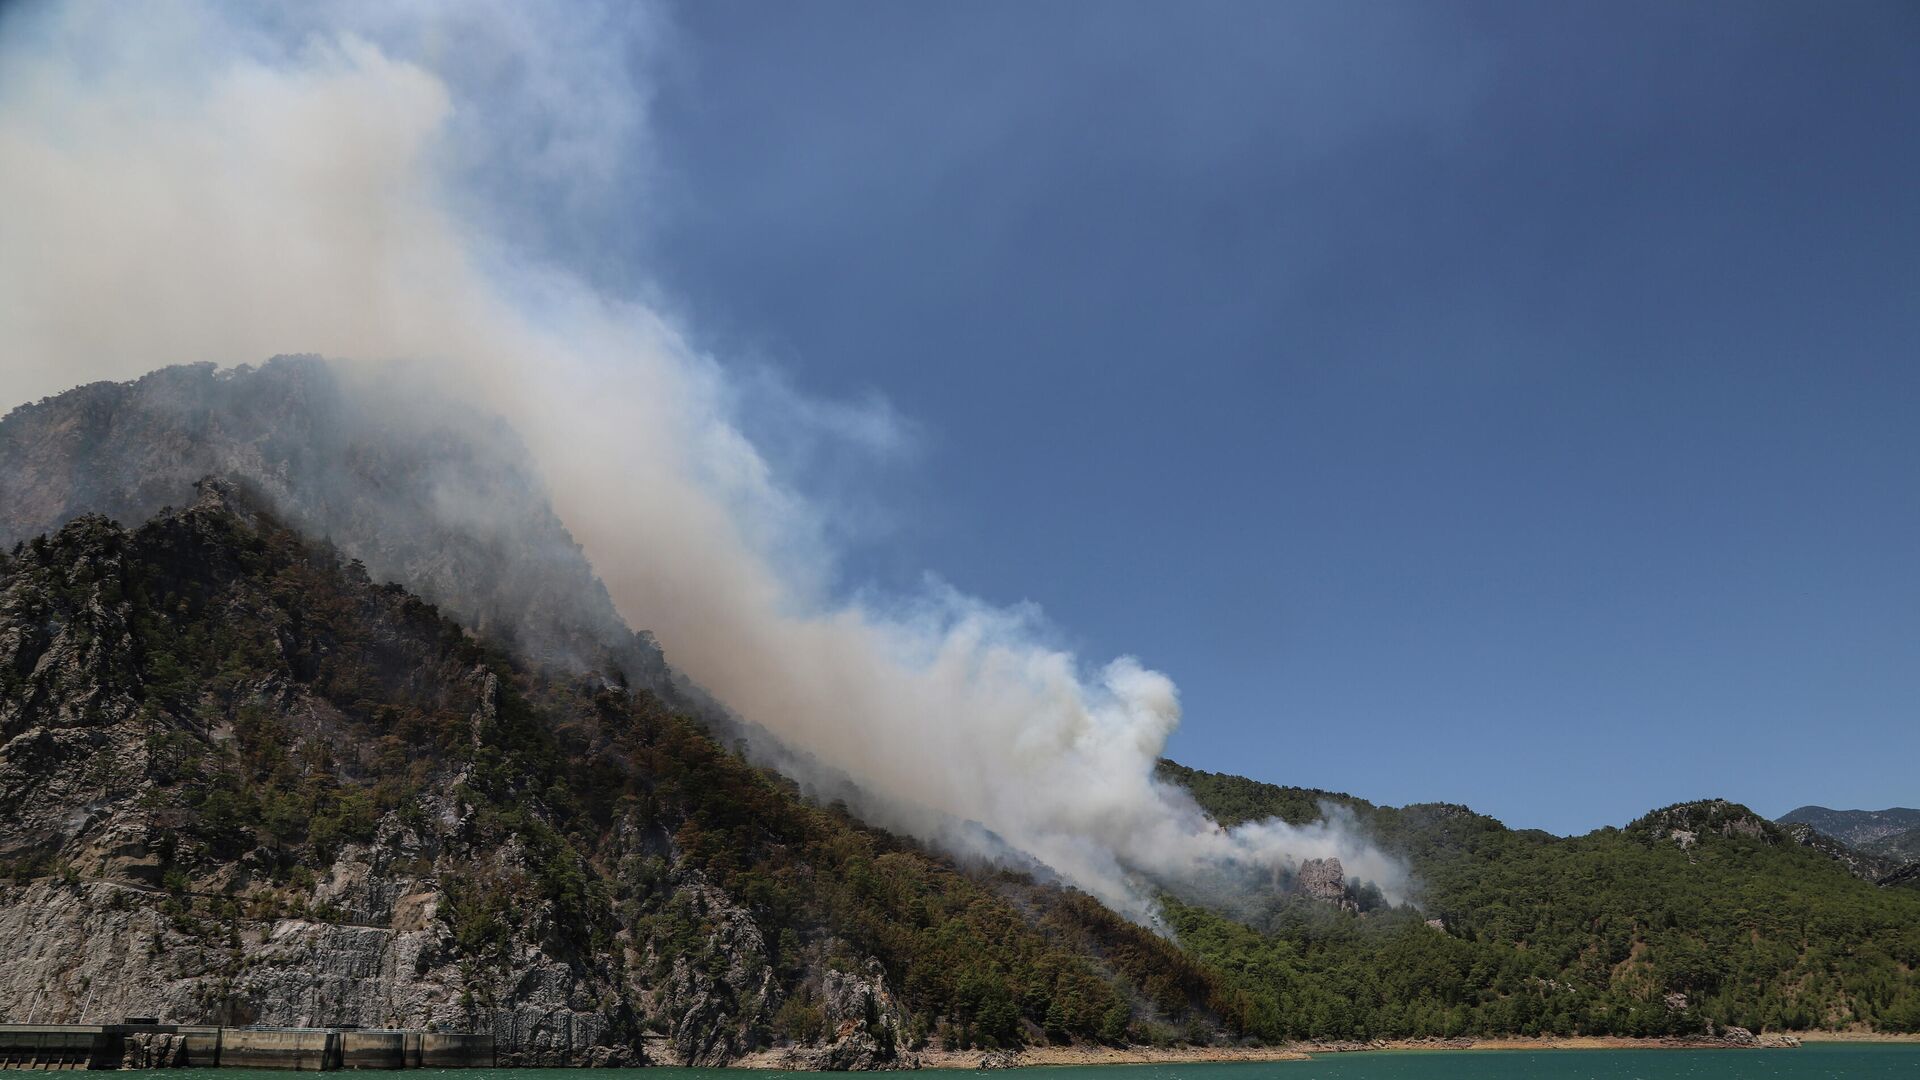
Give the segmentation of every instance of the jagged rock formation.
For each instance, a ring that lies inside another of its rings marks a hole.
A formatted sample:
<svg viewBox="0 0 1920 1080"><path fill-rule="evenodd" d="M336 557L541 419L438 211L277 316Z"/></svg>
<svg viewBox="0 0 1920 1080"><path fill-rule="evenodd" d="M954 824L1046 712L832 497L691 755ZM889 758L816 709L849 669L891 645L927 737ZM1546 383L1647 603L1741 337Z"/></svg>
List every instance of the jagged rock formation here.
<svg viewBox="0 0 1920 1080"><path fill-rule="evenodd" d="M1357 906L1348 894L1343 867L1339 859L1330 857L1322 859L1307 859L1300 864L1296 877L1296 883L1301 893L1308 898L1332 904L1345 910L1357 910Z"/></svg>
<svg viewBox="0 0 1920 1080"><path fill-rule="evenodd" d="M686 868L676 873L671 885L709 929L709 942L700 955L670 952L661 941L650 942L650 961L656 969L664 967L667 975L648 997L653 1014L671 1018L666 1041L672 1063L690 1066L722 1066L751 1047L747 1029L771 1016L781 990L773 978L772 959L760 928L749 915L696 870ZM700 956L723 958L722 966L699 963ZM750 1019L745 1027L733 1021L741 1015Z"/></svg>
<svg viewBox="0 0 1920 1080"><path fill-rule="evenodd" d="M548 871L541 853L519 838L490 836L469 786L471 764L418 761L404 802L385 815L347 794L274 808L319 859L294 862L285 847L249 828L245 789L199 787L229 757L263 756L277 770L318 769L321 791L376 770L383 748L349 709L395 708L343 701L317 654L349 652L359 692L379 694L382 681L403 680L452 724L479 735L497 722L504 688L472 646L450 648L445 629L419 601L334 567L336 581L289 539L230 502L231 487L209 483L195 506L132 534L91 515L7 558L0 601L0 852L18 883L0 887L0 943L15 960L0 971L0 1006L16 1017L75 1019L134 1014L235 1023L474 1027L498 1032L513 1061L562 1064L589 1047L623 1043L638 1019L612 959L592 954L555 910L536 906L508 934L512 968L476 966L458 941L457 882L525 879ZM182 629L228 667L223 704L180 692ZM350 644L275 588L327 589L353 610Z"/></svg>
<svg viewBox="0 0 1920 1080"><path fill-rule="evenodd" d="M186 1050L186 1036L177 1034L139 1032L127 1036L120 1065L121 1069L141 1069L178 1067L184 1062Z"/></svg>
<svg viewBox="0 0 1920 1080"><path fill-rule="evenodd" d="M1089 1036L1117 1003L1146 998L1099 956L1122 945L1147 974L1162 943L1077 894L1004 877L988 889L907 844L800 801L791 786L753 769L651 693L606 674L523 664L467 633L400 586L378 585L334 547L308 545L230 482L207 480L191 505L131 530L92 514L0 555L0 952L0 1016L48 1022L143 1014L188 1023L441 1027L494 1033L504 1061L521 1064L721 1063L784 1041L814 1068L884 1068L910 1062L908 1043L958 1025L983 1031L982 1005L953 1006L955 980L990 972L1044 1010L1056 983L1085 1002L1065 1027ZM824 1031L784 1005L821 991ZM992 1038L1019 1039L1023 1020L1015 1005ZM1181 1004L1206 1000L1195 982Z"/></svg>
<svg viewBox="0 0 1920 1080"><path fill-rule="evenodd" d="M799 1064L806 1067L837 1071L919 1067L915 1055L900 1052L909 1039L903 1010L887 986L884 970L877 962L869 961L864 972L856 973L833 970L825 974L822 1005L828 1040L825 1046L796 1055Z"/></svg>
<svg viewBox="0 0 1920 1080"><path fill-rule="evenodd" d="M734 714L668 662L652 634L628 627L587 559L549 503L546 487L519 438L503 420L462 402L404 369L356 367L311 356L278 356L260 365L221 370L207 363L163 368L130 382L95 382L14 410L0 420L0 547L9 547L91 512L133 526L166 508L190 504L198 480L213 474L307 539L335 548L377 581L395 581L447 613L469 630L533 666L606 675L649 692L732 743L750 744L757 764L794 771L803 763L819 797L858 803L854 782Z"/></svg>
<svg viewBox="0 0 1920 1080"><path fill-rule="evenodd" d="M1644 816L1628 826L1629 831L1661 838L1674 844L1683 850L1693 847L1704 836L1750 839L1769 844L1781 842L1786 836L1779 827L1740 805L1723 799L1710 799L1668 806Z"/></svg>

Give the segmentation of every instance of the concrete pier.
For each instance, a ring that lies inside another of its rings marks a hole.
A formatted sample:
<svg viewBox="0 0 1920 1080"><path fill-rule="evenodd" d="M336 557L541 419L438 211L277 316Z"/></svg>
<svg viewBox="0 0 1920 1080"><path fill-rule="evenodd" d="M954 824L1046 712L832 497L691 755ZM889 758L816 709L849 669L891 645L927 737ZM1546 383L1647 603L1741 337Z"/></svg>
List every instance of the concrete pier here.
<svg viewBox="0 0 1920 1080"><path fill-rule="evenodd" d="M219 1066L307 1071L324 1071L341 1068L343 1032L326 1029L248 1029L222 1029Z"/></svg>
<svg viewBox="0 0 1920 1080"><path fill-rule="evenodd" d="M187 1064L197 1066L213 1066L219 1063L224 1028L214 1026L177 1026L174 1031L184 1040L184 1051Z"/></svg>
<svg viewBox="0 0 1920 1080"><path fill-rule="evenodd" d="M341 1033L341 1067L349 1069L398 1069L407 1067L407 1045L409 1033L397 1030L387 1031L362 1030Z"/></svg>
<svg viewBox="0 0 1920 1080"><path fill-rule="evenodd" d="M120 1055L108 1028L76 1025L8 1025L0 1033L0 1069L66 1070L73 1069L118 1068Z"/></svg>
<svg viewBox="0 0 1920 1080"><path fill-rule="evenodd" d="M493 1035L444 1032L418 1032L420 1043L420 1067L435 1068L491 1067L495 1064L495 1045Z"/></svg>
<svg viewBox="0 0 1920 1080"><path fill-rule="evenodd" d="M0 1025L0 1070L54 1071L185 1066L309 1070L491 1067L495 1062L494 1038L490 1035L409 1030L367 1030L320 1028L239 1028L133 1023L113 1025Z"/></svg>

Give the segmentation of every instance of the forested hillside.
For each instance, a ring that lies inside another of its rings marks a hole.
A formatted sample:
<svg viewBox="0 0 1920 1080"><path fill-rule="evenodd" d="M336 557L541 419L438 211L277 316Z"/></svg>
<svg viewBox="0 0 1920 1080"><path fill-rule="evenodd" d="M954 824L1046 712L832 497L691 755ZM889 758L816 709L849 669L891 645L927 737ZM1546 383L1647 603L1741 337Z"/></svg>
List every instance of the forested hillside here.
<svg viewBox="0 0 1920 1080"><path fill-rule="evenodd" d="M885 1064L916 1045L997 1046L1043 1037L1126 1039L1205 1017L1208 977L1175 947L1077 894L1008 874L965 872L909 843L803 801L786 780L756 769L616 672L582 675L522 665L326 546L313 547L215 482L197 505L131 530L88 516L0 556L0 944L16 960L0 969L0 1011L17 1017L146 1014L186 1021L442 1026L495 1031L512 1060L553 1063L636 1061L647 1044L656 1058L713 1064L778 1041L815 1049L818 1065Z"/></svg>
<svg viewBox="0 0 1920 1080"><path fill-rule="evenodd" d="M917 1047L996 1048L1051 1040L1113 1043L1522 1033L1670 1034L1720 1027L1920 1029L1920 888L1875 887L1872 861L1811 845L1729 803L1686 804L1580 838L1514 831L1458 805L1383 808L1356 797L1163 766L1222 825L1270 817L1306 824L1333 808L1414 869L1416 904L1401 907L1319 865L1317 893L1275 891L1302 866L1237 874L1212 889L1188 880L1151 929L1124 920L1081 893L985 865L965 865L863 823L741 757L738 722L671 669L653 640L624 626L511 439L473 415L441 407L420 421L363 407L320 361L284 358L256 370L168 369L131 384L96 384L16 411L0 423L0 533L22 541L0 556L0 950L0 1015L75 1020L132 1014L241 1023L443 1026L496 1032L510 1060L528 1064L725 1063L759 1047L791 1046L798 1067L904 1065ZM435 501L448 483L502 512L482 529ZM207 469L234 471L228 481L191 482Z"/></svg>
<svg viewBox="0 0 1920 1080"><path fill-rule="evenodd" d="M1235 984L1235 1023L1261 1037L1533 1033L1649 1035L1695 1033L1714 1025L1776 1030L1852 1027L1920 1031L1920 893L1874 886L1735 803L1703 802L1667 807L1628 825L1569 839L1511 829L1457 805L1382 807L1344 794L1282 787L1165 764L1161 774L1186 786L1222 824L1274 815L1298 822L1318 817L1323 801L1346 807L1389 849L1405 856L1416 872L1421 908L1356 915L1285 899L1238 923L1190 903L1169 902L1169 918L1184 945Z"/></svg>
<svg viewBox="0 0 1920 1080"><path fill-rule="evenodd" d="M1380 807L1352 798L1164 767L1224 823L1270 815L1306 822L1335 801L1417 871L1422 908L1349 910L1281 895L1222 913L1169 897L1164 910L1180 949L1074 893L995 871L968 871L804 799L614 673L580 678L522 666L327 548L315 549L216 487L200 505L131 531L88 517L0 558L0 821L10 884L0 888L0 938L21 958L0 980L7 1001L78 1005L91 994L112 1009L261 1022L435 1023L500 1031L523 1061L618 1061L660 1035L657 1057L712 1062L778 1042L867 1063L918 1045L1003 1046L1039 1039L1212 1039L1214 1031L1255 1039L1527 1033L1670 1034L1734 1024L1761 1029L1920 1026L1913 970L1920 957L1920 894L1868 885L1734 804L1668 807L1626 828L1570 839L1513 831L1458 806ZM70 962L82 932L115 940L106 962Z"/></svg>

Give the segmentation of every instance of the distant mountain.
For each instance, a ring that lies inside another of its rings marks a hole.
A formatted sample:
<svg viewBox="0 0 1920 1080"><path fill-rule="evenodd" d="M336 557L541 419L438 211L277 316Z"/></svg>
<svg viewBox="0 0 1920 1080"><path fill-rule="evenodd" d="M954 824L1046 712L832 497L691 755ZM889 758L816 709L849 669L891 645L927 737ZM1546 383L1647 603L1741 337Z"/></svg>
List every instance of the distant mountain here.
<svg viewBox="0 0 1920 1080"><path fill-rule="evenodd" d="M1861 810L1836 810L1810 804L1793 810L1777 819L1780 824L1805 824L1860 851L1911 860L1920 860L1920 809L1898 807L1875 811Z"/></svg>
<svg viewBox="0 0 1920 1080"><path fill-rule="evenodd" d="M1907 862L1920 862L1920 826L1884 837L1869 844L1866 849L1889 858Z"/></svg>
<svg viewBox="0 0 1920 1080"><path fill-rule="evenodd" d="M1907 866L1908 860L1879 856L1853 847L1802 822L1784 824L1785 831L1794 841L1832 858L1856 877L1877 883L1884 883Z"/></svg>

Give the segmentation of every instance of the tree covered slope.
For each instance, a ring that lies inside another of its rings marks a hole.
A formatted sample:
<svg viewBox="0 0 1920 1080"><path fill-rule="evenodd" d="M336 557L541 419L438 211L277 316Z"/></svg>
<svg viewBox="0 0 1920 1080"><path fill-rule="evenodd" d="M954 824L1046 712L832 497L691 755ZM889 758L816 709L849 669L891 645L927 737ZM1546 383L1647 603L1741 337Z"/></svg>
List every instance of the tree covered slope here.
<svg viewBox="0 0 1920 1080"><path fill-rule="evenodd" d="M439 1026L496 1032L510 1060L539 1063L723 1062L757 1046L797 1045L818 1065L890 1065L916 1045L996 1046L1038 1038L1114 1039L1207 1016L1209 977L1174 947L1073 892L994 872L969 873L904 841L802 800L788 781L757 769L619 673L530 667L475 638L399 586L378 584L330 547L310 545L215 482L194 505L131 530L90 515L0 556L0 943L0 1015L69 1021L140 1013L182 1022Z"/></svg>
<svg viewBox="0 0 1920 1080"><path fill-rule="evenodd" d="M1237 1024L1264 1037L1571 1033L1645 1035L1698 1033L1711 1025L1764 1029L1849 1028L1920 1031L1920 893L1872 885L1738 804L1710 801L1666 807L1627 825L1568 839L1511 829L1457 805L1382 807L1342 794L1283 787L1168 764L1162 774L1185 785L1222 824L1273 815L1300 822L1318 816L1323 801L1345 806L1388 848L1408 858L1420 883L1421 911L1378 912L1361 916L1283 901L1238 923L1190 904L1170 903L1170 917L1184 946L1235 982Z"/></svg>
<svg viewBox="0 0 1920 1080"><path fill-rule="evenodd" d="M988 866L961 865L815 801L736 751L737 721L670 669L657 645L622 622L508 433L452 406L387 408L320 360L289 358L254 369L170 368L128 384L93 384L0 419L0 537L0 622L0 951L0 1018L78 1021L140 1013L186 1022L448 1026L495 1032L509 1060L528 1064L725 1063L759 1047L788 1046L801 1067L890 1067L921 1047L1003 1047L1039 1041L1278 1039L1558 1032L1666 1035L1714 1026L1920 1028L1920 884L1906 868L1874 886L1876 862L1800 838L1730 803L1689 803L1577 839L1514 831L1458 805L1380 807L1356 797L1162 765L1219 823L1343 814L1414 868L1419 905L1397 909L1332 877L1325 899L1234 887L1165 897L1163 927L1140 928L1081 894ZM500 512L480 521L448 512L447 485Z"/></svg>

